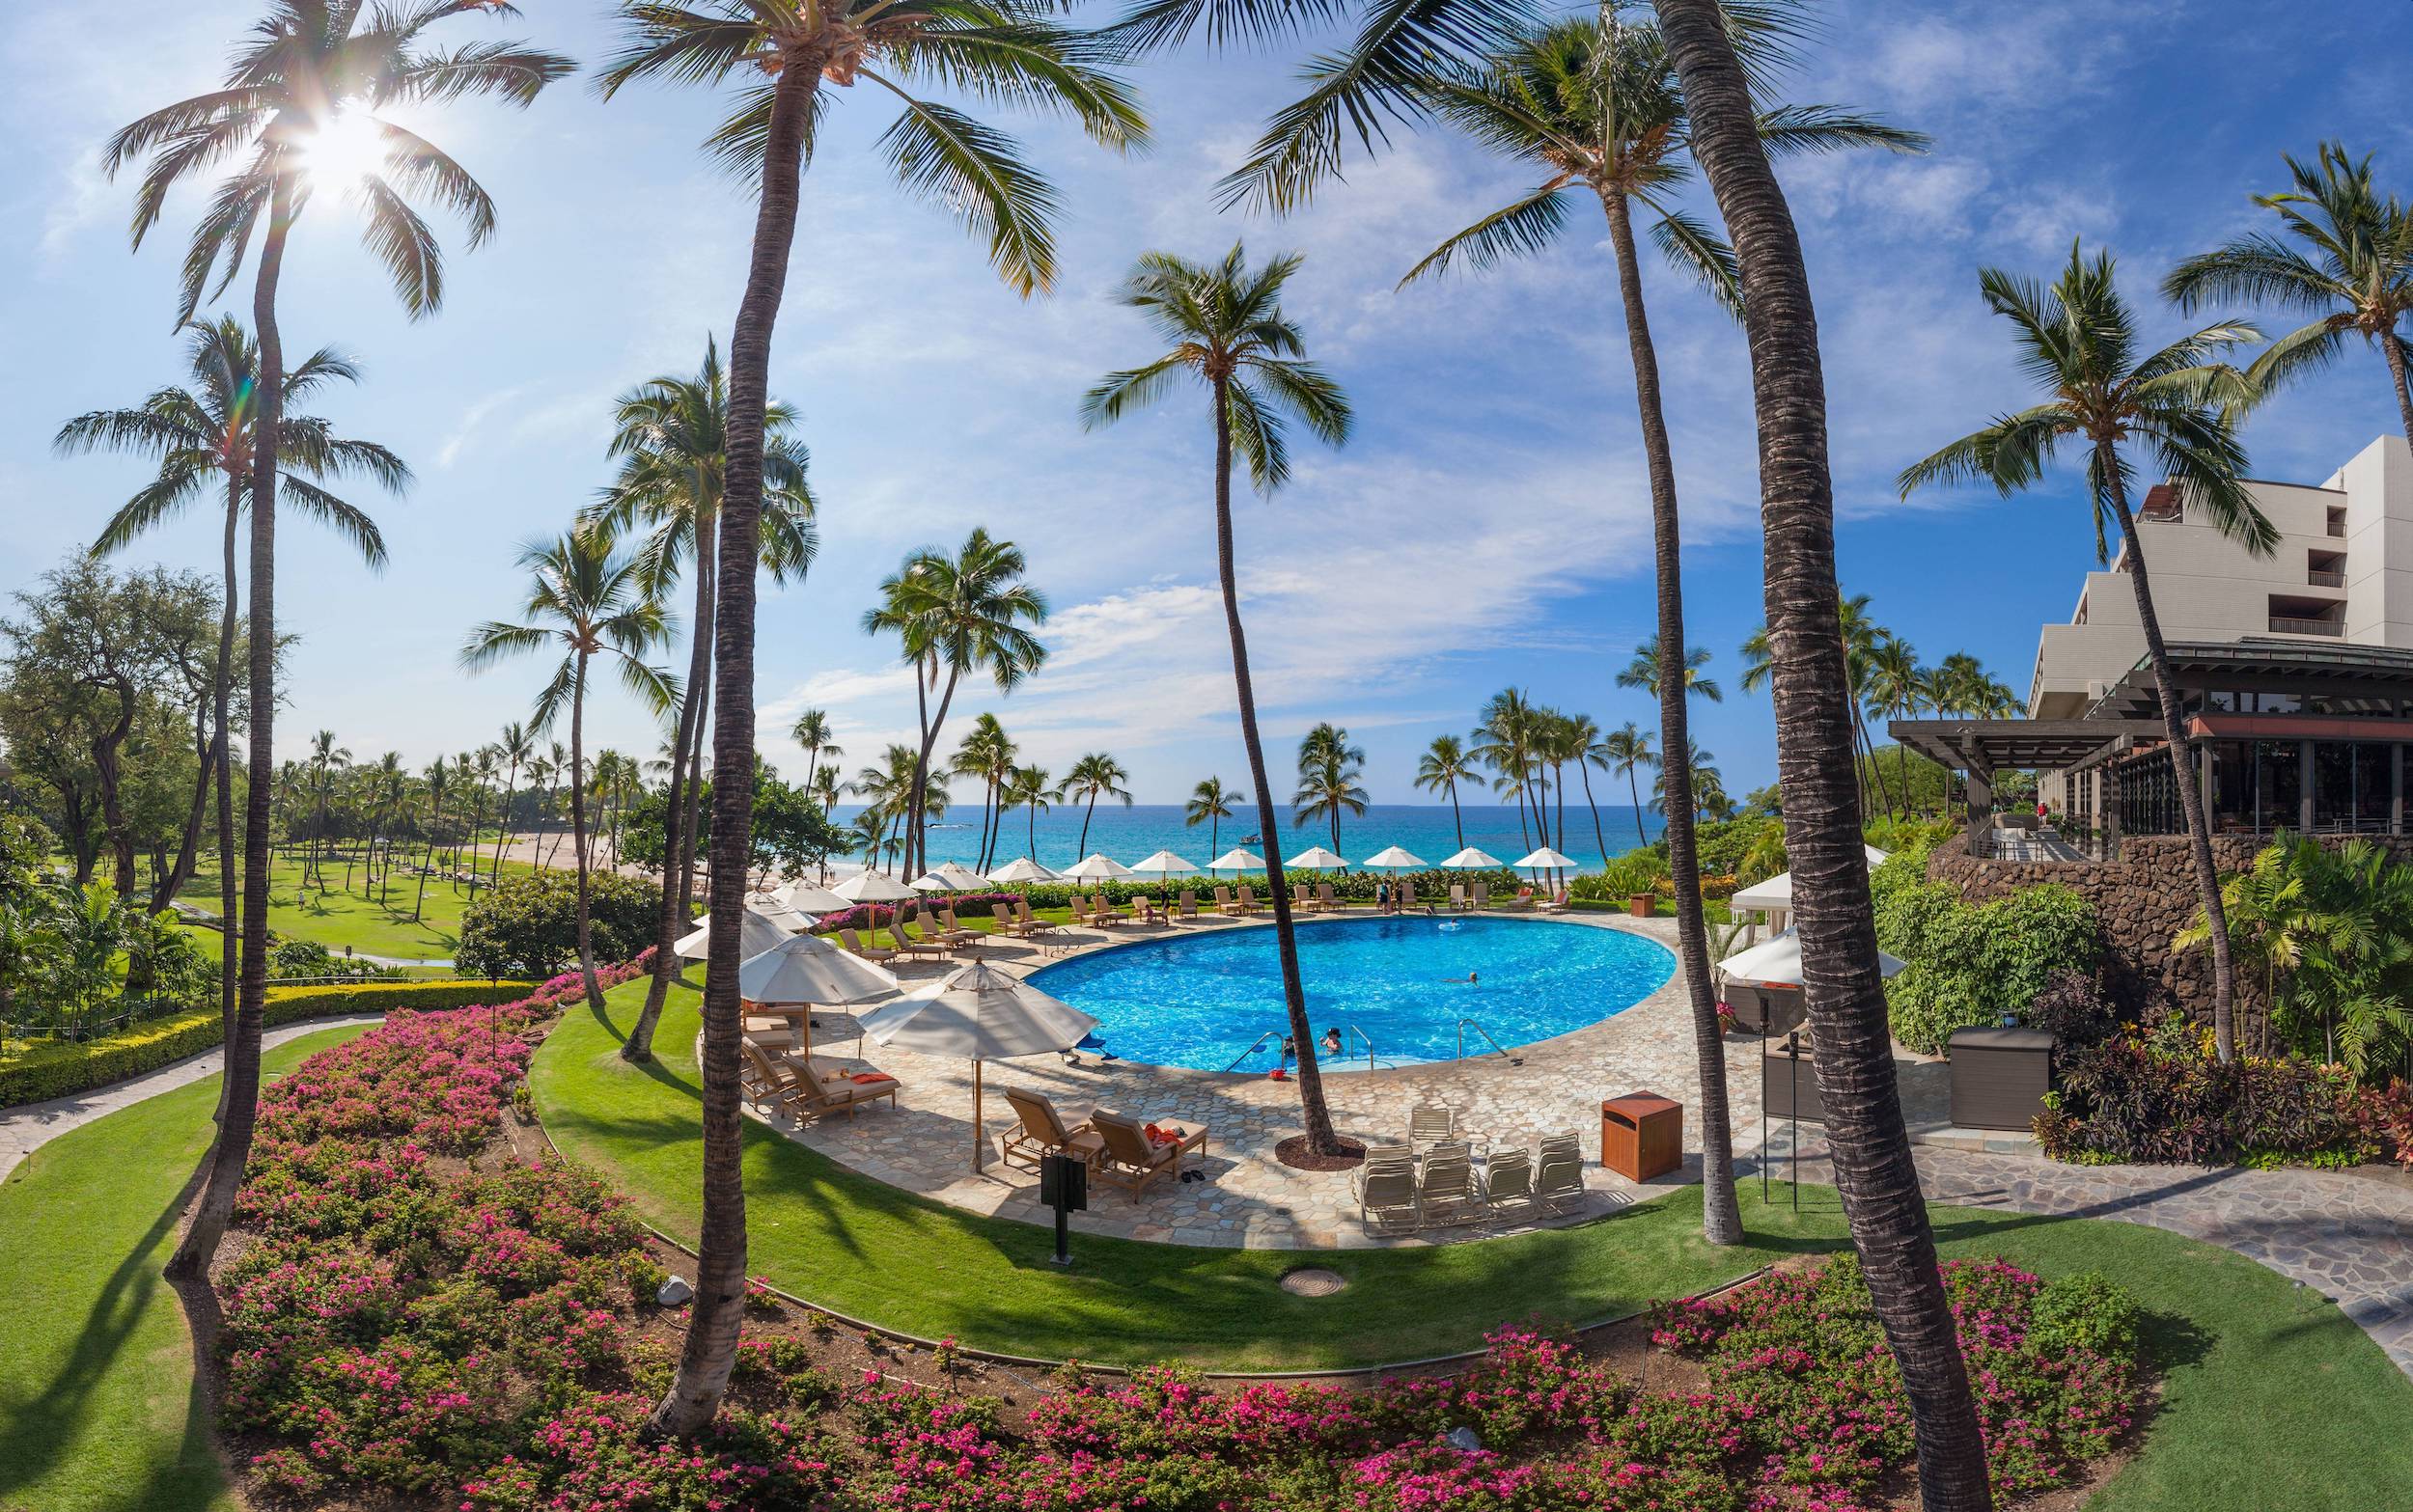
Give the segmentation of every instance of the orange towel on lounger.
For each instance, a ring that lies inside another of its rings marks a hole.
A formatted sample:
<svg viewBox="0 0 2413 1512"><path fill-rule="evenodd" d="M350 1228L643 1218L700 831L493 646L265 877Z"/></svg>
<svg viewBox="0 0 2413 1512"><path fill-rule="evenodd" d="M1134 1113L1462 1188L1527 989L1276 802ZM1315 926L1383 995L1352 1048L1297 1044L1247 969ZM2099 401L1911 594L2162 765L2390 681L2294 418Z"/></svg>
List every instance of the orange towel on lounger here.
<svg viewBox="0 0 2413 1512"><path fill-rule="evenodd" d="M895 1078L889 1074L874 1072L852 1073L850 1080L854 1085L868 1085L894 1082Z"/></svg>

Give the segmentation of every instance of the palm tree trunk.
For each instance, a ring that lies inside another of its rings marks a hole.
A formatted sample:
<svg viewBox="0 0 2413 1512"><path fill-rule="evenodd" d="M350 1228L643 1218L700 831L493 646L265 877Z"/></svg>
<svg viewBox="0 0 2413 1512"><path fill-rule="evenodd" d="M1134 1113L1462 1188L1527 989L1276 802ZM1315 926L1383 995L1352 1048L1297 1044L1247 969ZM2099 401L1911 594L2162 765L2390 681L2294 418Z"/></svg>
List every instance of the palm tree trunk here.
<svg viewBox="0 0 2413 1512"><path fill-rule="evenodd" d="M2217 1059L2225 1063L2233 1059L2235 1052L2233 1020L2234 976L2225 910L2198 774L2193 744L2186 733L2178 694L2150 591L2147 564L2110 442L2097 442L2100 466L2126 544L2133 589L2162 709L2169 752L2184 819L2199 898L2207 921L2214 980L2213 1023Z"/></svg>
<svg viewBox="0 0 2413 1512"><path fill-rule="evenodd" d="M1466 849L1463 836L1462 819L1458 797L1454 781L1449 785L1449 791L1453 808L1454 829L1458 849Z"/></svg>
<svg viewBox="0 0 2413 1512"><path fill-rule="evenodd" d="M258 363L251 483L248 776L245 809L241 948L235 1025L226 1048L224 1108L208 1176L187 1231L168 1263L167 1274L187 1278L205 1277L225 1233L245 1171L256 1124L266 979L270 881L270 807L274 786L275 648L274 586L278 448L284 378L275 296L293 209L291 179L280 173L272 184L268 221L256 275L254 312Z"/></svg>
<svg viewBox="0 0 2413 1512"><path fill-rule="evenodd" d="M512 806L515 793L517 762L513 761L507 781L506 794L498 813L498 838L497 851L490 871L490 886L499 888L501 866L512 838Z"/></svg>
<svg viewBox="0 0 2413 1512"><path fill-rule="evenodd" d="M576 942L584 989L591 1008L599 1013L605 1005L596 971L592 938L589 852L583 762L583 701L589 664L589 653L578 651L571 697L569 798L571 811L576 895Z"/></svg>
<svg viewBox="0 0 2413 1512"><path fill-rule="evenodd" d="M2409 383L2407 366L2403 350L2398 344L2398 335L2393 325L2380 333L2380 343L2391 373L2393 397L2397 399L2405 435L2409 445L2413 445L2413 383Z"/></svg>
<svg viewBox="0 0 2413 1512"><path fill-rule="evenodd" d="M1743 1238L1733 1174L1724 1040L1710 976L1693 811L1694 802L1689 760L1669 757L1666 768L1666 828L1678 920L1678 957L1684 969L1698 1065L1704 1168L1704 1236L1711 1244L1732 1245ZM1655 569L1661 745L1669 753L1690 753L1680 568L1680 528L1671 449L1664 419L1654 344L1650 333L1627 202L1623 195L1604 196L1630 348L1652 505Z"/></svg>
<svg viewBox="0 0 2413 1512"><path fill-rule="evenodd" d="M236 1032L239 920L232 792L230 715L233 648L237 621L236 533L247 478L231 472L222 541L223 596L219 643L214 673L216 819L222 949L219 978L223 1043L232 1046ZM229 1079L222 1077L216 1118L223 1120Z"/></svg>
<svg viewBox="0 0 2413 1512"><path fill-rule="evenodd" d="M703 830L704 742L712 701L711 669L715 652L715 627L719 589L718 565L707 542L716 551L719 520L717 510L699 522L697 569L702 578L700 589L704 618L697 622L703 643L701 658L694 661L698 703L687 753L688 781L680 837L678 883L678 919L682 922L693 916L695 855Z"/></svg>
<svg viewBox="0 0 2413 1512"><path fill-rule="evenodd" d="M1629 796L1632 800L1638 838L1638 846L1647 847L1649 842L1643 820L1644 810L1639 797L1637 767L1630 764L1625 768L1629 779Z"/></svg>
<svg viewBox="0 0 2413 1512"><path fill-rule="evenodd" d="M1258 726L1250 665L1238 600L1231 500L1232 442L1227 378L1216 377L1212 386L1215 436L1214 501L1219 577L1233 655L1236 700L1261 827L1260 836L1268 864L1268 884L1290 1032L1297 1059L1297 1076L1308 1151L1328 1158L1347 1153L1334 1128L1321 1085L1316 1044L1306 1008L1287 876L1280 868L1280 849L1271 788Z"/></svg>
<svg viewBox="0 0 2413 1512"><path fill-rule="evenodd" d="M913 797L907 860L910 867L919 867L919 872L908 870L908 876L928 873L926 829L929 757L940 733L962 670L951 666L936 713L925 726L921 750L916 763L912 787Z"/></svg>
<svg viewBox="0 0 2413 1512"><path fill-rule="evenodd" d="M1589 774L1583 765L1579 764L1579 775L1581 779L1587 804L1595 832L1595 843L1604 865L1608 857L1603 830L1593 792L1589 785Z"/></svg>
<svg viewBox="0 0 2413 1512"><path fill-rule="evenodd" d="M429 875L432 869L432 858L436 843L436 832L440 823L441 808L441 792L431 793L431 808L427 843L423 849L423 862L413 918L414 924L423 921L425 895Z"/></svg>
<svg viewBox="0 0 2413 1512"><path fill-rule="evenodd" d="M1094 816L1094 811L1097 792L1094 787L1089 796L1079 841L1075 848L1083 859L1087 856L1086 839L1091 821Z"/></svg>
<svg viewBox="0 0 2413 1512"><path fill-rule="evenodd" d="M1991 1507L1984 1445L1906 1133L1892 1058L1852 766L1852 734L1833 544L1833 500L1815 311L1791 216L1764 153L1748 83L1730 44L1719 0L1656 0L1657 13L1691 117L1694 152L1710 183L1740 262L1760 450L1765 576L1784 821L1819 1086L1838 1186L1875 1310L1899 1365L1912 1411L1924 1512L1986 1512Z"/></svg>
<svg viewBox="0 0 2413 1512"><path fill-rule="evenodd" d="M772 335L786 280L797 214L803 136L824 59L784 47L784 67L775 85L766 131L759 208L745 293L733 330L715 631L714 772L710 844L711 914L703 1011L702 1120L704 1150L703 1208L694 1298L676 1378L646 1426L650 1435L691 1437L703 1431L715 1416L734 1365L744 1299L747 1245L739 1097L741 1018L737 987L748 858L755 749L754 647L767 378Z"/></svg>
<svg viewBox="0 0 2413 1512"><path fill-rule="evenodd" d="M713 530L712 512L698 505L694 529L699 542L695 566L697 601L690 651L690 665L673 742L672 764L665 794L662 894L658 916L654 962L646 1001L619 1054L632 1063L651 1060L651 1044L673 979L680 974L680 962L673 947L684 931L687 875L692 843L688 808L691 790L689 754L699 717L699 705L708 686L708 633L713 583L707 560Z"/></svg>

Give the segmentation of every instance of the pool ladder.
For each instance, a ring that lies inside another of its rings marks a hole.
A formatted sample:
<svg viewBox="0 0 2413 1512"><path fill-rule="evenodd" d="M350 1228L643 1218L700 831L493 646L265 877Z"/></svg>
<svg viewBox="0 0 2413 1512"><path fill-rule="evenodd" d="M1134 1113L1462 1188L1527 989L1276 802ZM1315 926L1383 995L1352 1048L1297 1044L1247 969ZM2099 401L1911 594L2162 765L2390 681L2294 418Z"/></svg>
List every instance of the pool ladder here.
<svg viewBox="0 0 2413 1512"><path fill-rule="evenodd" d="M1223 1070L1227 1073L1235 1070L1269 1040L1277 1040L1286 1034L1284 1030L1271 1030L1262 1033ZM1385 1063L1377 1058L1376 1046L1358 1025L1351 1023L1345 1026L1346 1031L1365 1044L1365 1058L1368 1069L1373 1070ZM1356 1058L1351 1056L1346 1058L1353 1062Z"/></svg>
<svg viewBox="0 0 2413 1512"><path fill-rule="evenodd" d="M1490 1053L1495 1054L1512 1064L1521 1064L1521 1058L1512 1056L1476 1020L1470 1017L1461 1017L1457 1022L1457 1058L1465 1059L1466 1031L1471 1028L1490 1048Z"/></svg>

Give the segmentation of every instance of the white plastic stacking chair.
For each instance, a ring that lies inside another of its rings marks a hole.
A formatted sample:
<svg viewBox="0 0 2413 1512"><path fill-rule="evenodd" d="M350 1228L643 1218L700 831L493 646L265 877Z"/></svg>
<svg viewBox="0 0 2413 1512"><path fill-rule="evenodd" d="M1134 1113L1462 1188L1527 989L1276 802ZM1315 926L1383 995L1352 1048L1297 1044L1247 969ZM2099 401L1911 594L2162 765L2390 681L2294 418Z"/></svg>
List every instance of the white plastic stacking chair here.
<svg viewBox="0 0 2413 1512"><path fill-rule="evenodd" d="M1443 1104L1420 1104L1412 1110L1409 1124L1409 1142L1421 1154L1434 1144L1451 1140L1456 1130L1454 1110Z"/></svg>
<svg viewBox="0 0 2413 1512"><path fill-rule="evenodd" d="M1475 1178L1471 1162L1461 1155L1432 1155L1424 1160L1417 1194L1420 1221L1423 1226L1438 1226L1472 1222L1484 1216L1483 1198Z"/></svg>
<svg viewBox="0 0 2413 1512"><path fill-rule="evenodd" d="M1496 1221L1508 1217L1533 1214L1537 1206L1533 1164L1530 1152L1520 1147L1501 1151L1488 1159L1484 1175L1486 1206L1490 1217Z"/></svg>
<svg viewBox="0 0 2413 1512"><path fill-rule="evenodd" d="M1579 1160L1562 1156L1545 1155L1540 1163L1534 1196L1539 1204L1554 1214L1567 1213L1582 1205L1585 1198L1583 1168Z"/></svg>
<svg viewBox="0 0 2413 1512"><path fill-rule="evenodd" d="M1569 1132L1545 1135L1539 1140L1536 1157L1537 1165L1545 1165L1555 1158L1563 1158L1580 1164L1582 1159L1581 1135Z"/></svg>
<svg viewBox="0 0 2413 1512"><path fill-rule="evenodd" d="M1352 1181L1361 1209L1361 1221L1369 1230L1413 1229L1418 1224L1419 1213L1416 1168L1406 1159L1369 1160L1358 1171Z"/></svg>

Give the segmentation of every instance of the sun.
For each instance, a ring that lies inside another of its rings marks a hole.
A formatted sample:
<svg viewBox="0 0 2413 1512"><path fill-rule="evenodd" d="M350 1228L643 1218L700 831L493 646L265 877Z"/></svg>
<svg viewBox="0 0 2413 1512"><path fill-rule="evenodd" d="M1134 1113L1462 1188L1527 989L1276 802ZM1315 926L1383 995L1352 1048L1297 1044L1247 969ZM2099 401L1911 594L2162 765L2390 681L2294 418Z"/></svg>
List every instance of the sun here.
<svg viewBox="0 0 2413 1512"><path fill-rule="evenodd" d="M316 183L344 188L377 172L382 165L386 150L377 122L364 113L338 113L309 138L302 151L305 174Z"/></svg>

